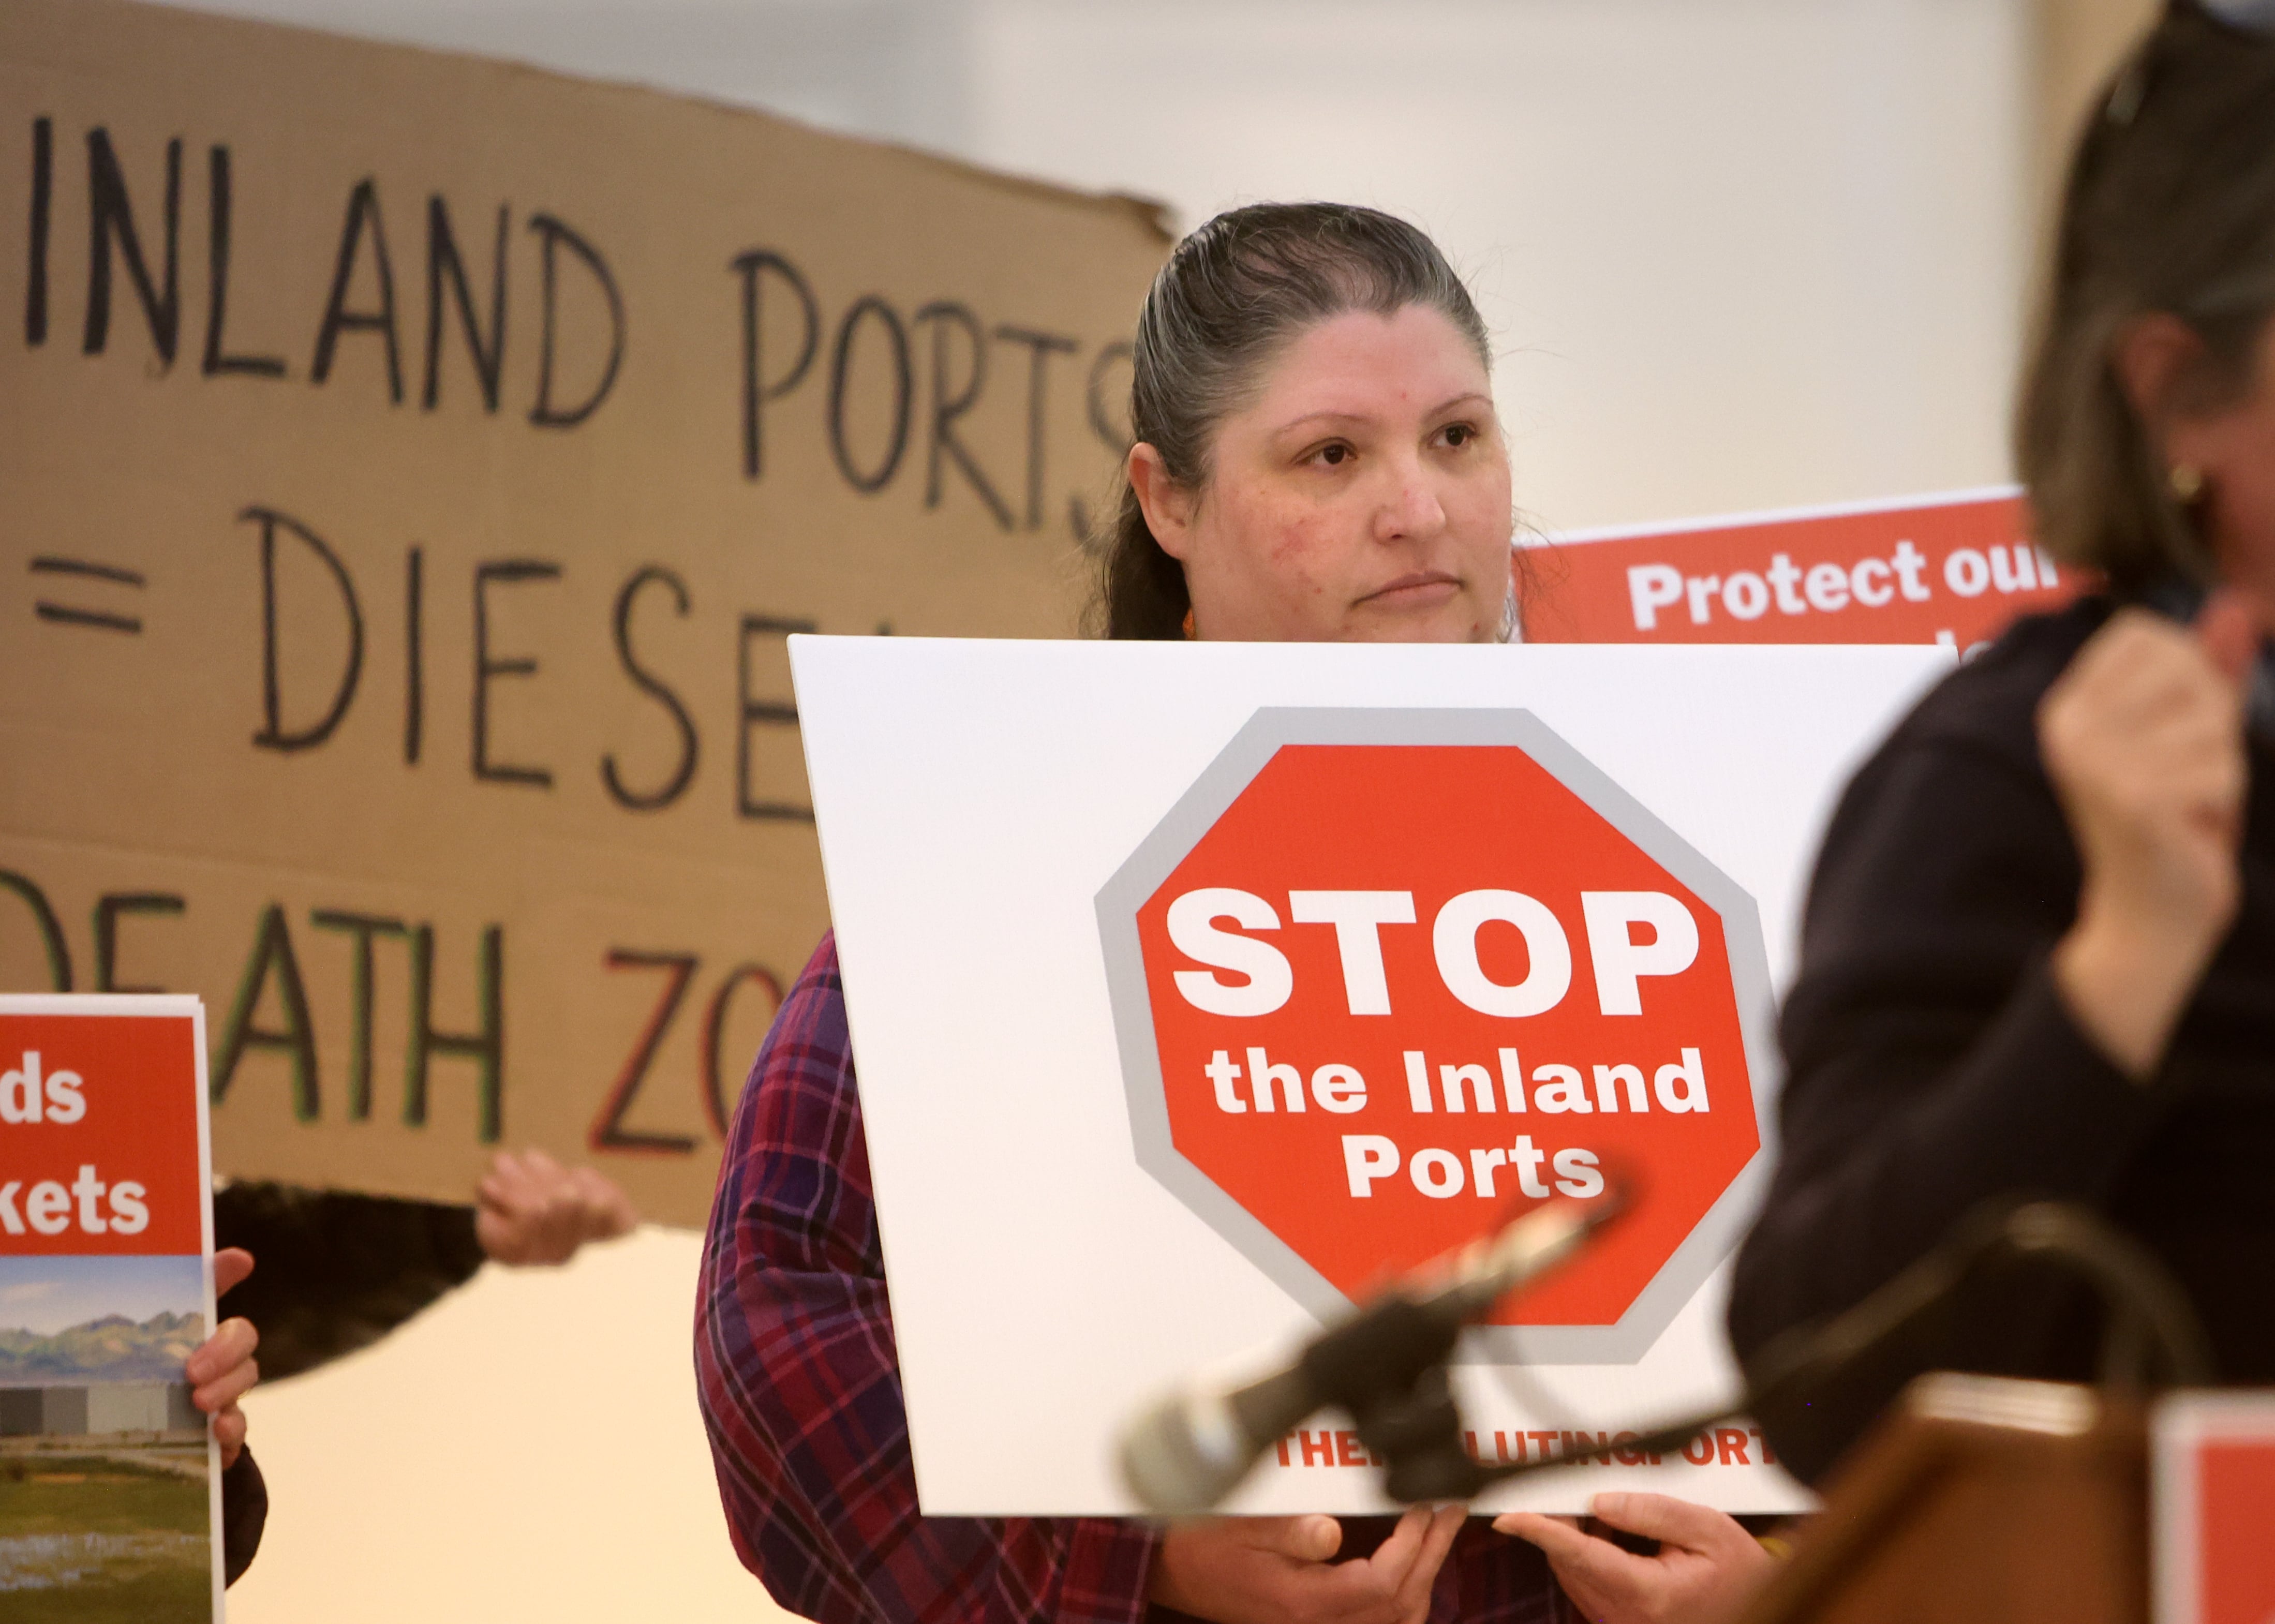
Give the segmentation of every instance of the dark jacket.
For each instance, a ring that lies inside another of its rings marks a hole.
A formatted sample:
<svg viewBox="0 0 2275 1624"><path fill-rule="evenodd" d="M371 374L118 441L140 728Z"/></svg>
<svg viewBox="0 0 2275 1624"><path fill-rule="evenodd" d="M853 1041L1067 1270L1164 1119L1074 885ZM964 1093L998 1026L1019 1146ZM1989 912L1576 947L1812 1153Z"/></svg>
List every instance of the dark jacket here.
<svg viewBox="0 0 2275 1624"><path fill-rule="evenodd" d="M246 1447L223 1475L224 1585L233 1585L252 1563L260 1546L268 1507L265 1481L250 1447Z"/></svg>
<svg viewBox="0 0 2275 1624"><path fill-rule="evenodd" d="M2075 919L2080 859L2037 754L2034 713L2048 686L2112 610L2099 599L2023 622L1933 691L1856 775L1831 822L1806 905L1799 976L1784 1009L1780 1159L1766 1204L1738 1259L1728 1322L1741 1361L1752 1362L1772 1336L1857 1303L1992 1197L2050 1197L2087 1205L2147 1244L2181 1280L2205 1321L2223 1377L2250 1383L2275 1375L2275 752L2253 738L2241 910L2149 1086L2131 1084L2082 1035L2051 984L2046 955ZM1770 1424L1777 1449L1807 1478L1821 1474L1910 1375L1938 1366L2066 1379L2090 1376L2098 1343L2097 1315L2076 1288L2007 1279L1962 1301L1941 1327L1803 1412Z"/></svg>
<svg viewBox="0 0 2275 1624"><path fill-rule="evenodd" d="M254 1256L255 1271L221 1306L223 1315L248 1318L260 1334L259 1362L264 1382L282 1380L373 1343L477 1273L483 1260L472 1207L299 1188L277 1183L237 1182L215 1192L215 1246L244 1248Z"/></svg>

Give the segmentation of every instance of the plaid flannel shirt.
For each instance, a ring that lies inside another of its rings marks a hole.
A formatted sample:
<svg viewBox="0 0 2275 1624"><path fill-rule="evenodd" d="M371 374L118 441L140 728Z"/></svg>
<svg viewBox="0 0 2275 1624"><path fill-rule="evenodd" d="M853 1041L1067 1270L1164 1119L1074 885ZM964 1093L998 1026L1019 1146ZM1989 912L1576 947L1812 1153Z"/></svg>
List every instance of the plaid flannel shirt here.
<svg viewBox="0 0 2275 1624"><path fill-rule="evenodd" d="M710 1220L697 1305L695 1350L699 1394L728 1523L738 1554L782 1605L820 1624L1132 1624L1149 1611L1144 1596L1159 1534L1143 1522L1107 1518L930 1518L919 1513L834 938L827 936L779 1010L734 1114ZM1432 1624L1559 1624L1570 1616L1540 1554L1474 1522L1460 1535L1432 1594ZM1363 1551L1379 1540L1387 1520L1346 1520L1347 1548Z"/></svg>

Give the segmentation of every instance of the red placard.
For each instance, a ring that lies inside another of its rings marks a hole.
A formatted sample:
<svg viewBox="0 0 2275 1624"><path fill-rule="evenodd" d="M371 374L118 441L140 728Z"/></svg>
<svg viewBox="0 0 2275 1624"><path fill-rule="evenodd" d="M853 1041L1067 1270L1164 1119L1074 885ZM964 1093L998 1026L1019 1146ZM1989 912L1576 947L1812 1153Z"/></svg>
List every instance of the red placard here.
<svg viewBox="0 0 2275 1624"><path fill-rule="evenodd" d="M2154 1423L2157 1624L2265 1624L2275 1611L2275 1393L2185 1394L2161 1403Z"/></svg>
<svg viewBox="0 0 2275 1624"><path fill-rule="evenodd" d="M1523 549L1523 630L1530 642L1943 643L1962 653L1990 639L2017 616L2057 608L2088 585L2082 572L2058 565L2027 535L2027 506L2014 488L1584 533Z"/></svg>
<svg viewBox="0 0 2275 1624"><path fill-rule="evenodd" d="M0 1002L0 1256L200 1255L206 1247L206 1181L201 1129L202 1063L196 1001L94 997L11 998Z"/></svg>
<svg viewBox="0 0 2275 1624"><path fill-rule="evenodd" d="M1723 914L1623 825L1621 807L1556 752L1510 744L1287 744L1278 749L1136 910L1169 1134L1182 1157L1337 1289L1351 1299L1492 1227L1526 1198L1632 1197L1632 1211L1599 1241L1587 1268L1559 1274L1502 1304L1490 1324L1576 1327L1618 1326L1760 1150L1758 1112Z"/></svg>

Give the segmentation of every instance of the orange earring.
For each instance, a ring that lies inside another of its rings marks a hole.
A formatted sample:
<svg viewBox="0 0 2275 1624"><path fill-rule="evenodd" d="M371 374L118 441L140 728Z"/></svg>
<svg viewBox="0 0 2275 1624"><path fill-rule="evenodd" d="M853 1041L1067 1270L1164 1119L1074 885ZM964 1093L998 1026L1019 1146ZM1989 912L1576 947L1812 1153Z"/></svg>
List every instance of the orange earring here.
<svg viewBox="0 0 2275 1624"><path fill-rule="evenodd" d="M1186 640L1193 640L1195 636L1195 619L1193 611L1189 607L1182 623L1183 635Z"/></svg>

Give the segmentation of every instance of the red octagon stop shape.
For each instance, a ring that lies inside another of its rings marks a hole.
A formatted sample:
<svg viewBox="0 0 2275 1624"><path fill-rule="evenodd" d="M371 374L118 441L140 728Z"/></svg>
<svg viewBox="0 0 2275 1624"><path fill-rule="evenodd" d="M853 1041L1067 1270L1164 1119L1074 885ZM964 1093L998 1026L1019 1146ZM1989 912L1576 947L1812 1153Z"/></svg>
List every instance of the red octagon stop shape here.
<svg viewBox="0 0 2275 1624"><path fill-rule="evenodd" d="M1470 1356L1566 1363L1637 1361L1737 1242L1764 1166L1773 1069L1769 977L1751 897L1531 714L1516 710L1259 710L1099 895L1098 903L1137 1153L1146 1169L1318 1316L1333 1316L1387 1280L1488 1231L1529 1197L1603 1198L1616 1181L1635 1205L1580 1260L1508 1303L1471 1341Z"/></svg>

